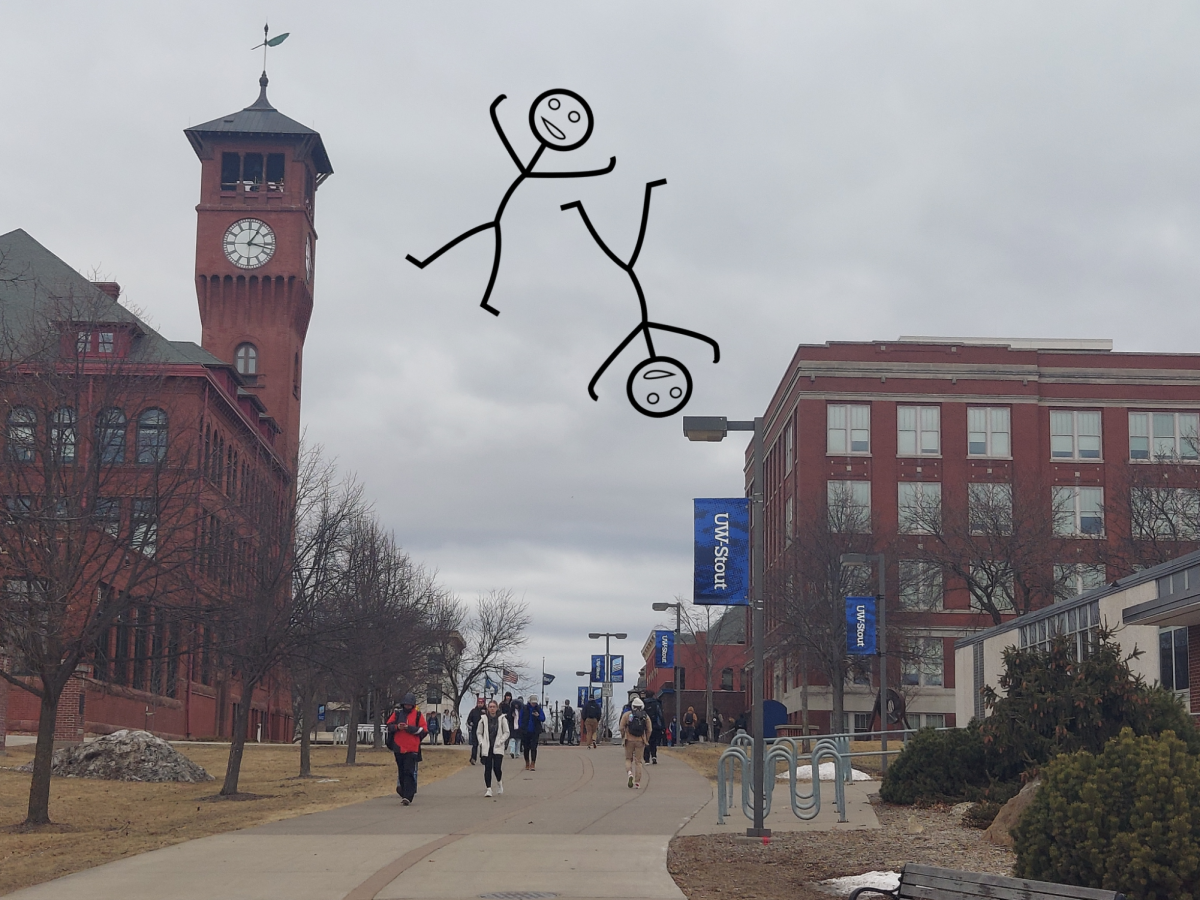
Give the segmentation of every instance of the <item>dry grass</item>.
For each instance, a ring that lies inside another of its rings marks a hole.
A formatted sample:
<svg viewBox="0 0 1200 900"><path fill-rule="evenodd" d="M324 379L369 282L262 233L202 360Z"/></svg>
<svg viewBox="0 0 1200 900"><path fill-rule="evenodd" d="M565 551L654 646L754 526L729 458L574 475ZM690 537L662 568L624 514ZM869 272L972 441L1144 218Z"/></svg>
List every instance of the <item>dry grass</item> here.
<svg viewBox="0 0 1200 900"><path fill-rule="evenodd" d="M56 777L52 782L50 812L55 825L28 831L20 826L27 805L30 776L14 770L32 759L33 746L9 747L7 756L0 757L0 894L124 857L188 840L336 807L393 793L396 770L391 752L358 749L358 766L344 766L345 748L313 747L311 779L298 780L299 746L279 745L247 745L238 789L257 798L241 802L215 801L228 757L228 745L175 744L177 748L218 780L201 784L153 784ZM425 752L419 779L424 786L465 766L469 755L456 749L430 749Z"/></svg>

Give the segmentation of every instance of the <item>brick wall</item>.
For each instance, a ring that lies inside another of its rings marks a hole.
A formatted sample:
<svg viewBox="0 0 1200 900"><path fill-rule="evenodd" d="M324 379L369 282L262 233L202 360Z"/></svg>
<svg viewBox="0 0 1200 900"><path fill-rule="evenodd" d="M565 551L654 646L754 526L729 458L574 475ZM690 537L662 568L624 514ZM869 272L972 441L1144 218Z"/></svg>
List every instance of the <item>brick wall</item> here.
<svg viewBox="0 0 1200 900"><path fill-rule="evenodd" d="M56 716L54 739L55 745L81 743L84 737L85 705L85 678L91 674L91 667L86 665L77 666L75 673L68 681L61 695Z"/></svg>
<svg viewBox="0 0 1200 900"><path fill-rule="evenodd" d="M8 703L9 685L7 681L0 679L0 754L4 753L7 725L7 711ZM0 656L0 671L9 671L9 663L6 657Z"/></svg>
<svg viewBox="0 0 1200 900"><path fill-rule="evenodd" d="M1189 675L1190 695L1190 708L1193 715L1200 715L1200 626L1188 626Z"/></svg>

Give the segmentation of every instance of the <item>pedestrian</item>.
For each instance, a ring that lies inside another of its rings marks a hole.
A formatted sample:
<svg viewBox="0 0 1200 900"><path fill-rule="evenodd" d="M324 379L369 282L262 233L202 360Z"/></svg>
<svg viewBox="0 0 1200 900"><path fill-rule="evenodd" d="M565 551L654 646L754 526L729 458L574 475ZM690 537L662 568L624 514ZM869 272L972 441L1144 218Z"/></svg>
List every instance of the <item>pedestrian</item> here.
<svg viewBox="0 0 1200 900"><path fill-rule="evenodd" d="M596 748L597 732L601 713L599 704L594 697L589 697L583 711L583 723L585 734L585 741L590 748Z"/></svg>
<svg viewBox="0 0 1200 900"><path fill-rule="evenodd" d="M714 707L714 711L712 719L712 739L714 743L719 742L724 728L724 720L719 710Z"/></svg>
<svg viewBox="0 0 1200 900"><path fill-rule="evenodd" d="M640 781L644 773L643 762L643 755L652 726L644 708L644 703L641 698L635 697L630 705L630 710L622 715L619 721L619 728L624 746L629 788L640 788Z"/></svg>
<svg viewBox="0 0 1200 900"><path fill-rule="evenodd" d="M651 729L648 741L644 751L643 763L657 765L657 750L664 740L664 721L661 701L656 698L652 690L647 690L644 700L646 714L650 719Z"/></svg>
<svg viewBox="0 0 1200 900"><path fill-rule="evenodd" d="M504 791L502 781L502 764L505 746L510 736L507 718L500 712L498 704L493 699L488 702L485 715L480 718L477 728L476 744L480 747L480 760L484 768L485 797L492 797L492 778L495 777L497 793L502 795Z"/></svg>
<svg viewBox="0 0 1200 900"><path fill-rule="evenodd" d="M734 725L735 732L749 732L749 712L744 710L739 715L736 719Z"/></svg>
<svg viewBox="0 0 1200 900"><path fill-rule="evenodd" d="M403 697L399 710L393 711L387 721L389 747L393 750L398 770L396 791L401 796L402 804L407 807L415 797L417 786L417 772L422 740L427 731L427 722L416 705L415 694L409 693Z"/></svg>
<svg viewBox="0 0 1200 900"><path fill-rule="evenodd" d="M456 711L452 710L442 715L441 720L441 724L444 744L449 745L455 743L455 733L459 727L459 718Z"/></svg>
<svg viewBox="0 0 1200 900"><path fill-rule="evenodd" d="M478 744L476 738L476 732L479 721L486 712L484 698L478 695L476 705L469 713L467 719L467 727L471 748L470 764L475 766L478 752Z"/></svg>
<svg viewBox="0 0 1200 900"><path fill-rule="evenodd" d="M539 740L545 720L545 713L541 708L536 695L530 695L527 700L522 712L520 728L522 744L522 749L526 765L526 770L535 771Z"/></svg>
<svg viewBox="0 0 1200 900"><path fill-rule="evenodd" d="M687 744L695 742L696 738L696 715L693 707L689 706L683 717L681 739L682 743Z"/></svg>
<svg viewBox="0 0 1200 900"><path fill-rule="evenodd" d="M431 712L427 718L429 738L430 745L437 745L440 731L440 717L436 709Z"/></svg>
<svg viewBox="0 0 1200 900"><path fill-rule="evenodd" d="M668 730L668 734L670 746L674 747L677 744L679 731L679 725L677 719L673 716L667 730Z"/></svg>
<svg viewBox="0 0 1200 900"><path fill-rule="evenodd" d="M522 698L518 697L512 700L511 705L510 725L511 737L509 745L510 756L514 759L521 755L521 743L520 726L524 705Z"/></svg>
<svg viewBox="0 0 1200 900"><path fill-rule="evenodd" d="M708 737L708 721L703 717L696 716L696 733L697 739L701 742L707 741Z"/></svg>
<svg viewBox="0 0 1200 900"><path fill-rule="evenodd" d="M568 699L564 701L564 706L562 712L562 729L559 744L570 746L577 743L575 736L575 712Z"/></svg>

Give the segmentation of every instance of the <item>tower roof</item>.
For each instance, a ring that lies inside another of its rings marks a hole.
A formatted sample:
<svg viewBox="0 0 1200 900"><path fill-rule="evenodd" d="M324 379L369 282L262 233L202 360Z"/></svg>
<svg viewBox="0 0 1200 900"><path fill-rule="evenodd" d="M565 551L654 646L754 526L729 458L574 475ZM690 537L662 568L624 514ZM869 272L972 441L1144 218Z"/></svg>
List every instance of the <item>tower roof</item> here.
<svg viewBox="0 0 1200 900"><path fill-rule="evenodd" d="M185 134L199 157L203 159L211 155L211 151L205 147L206 140L215 136L276 137L299 139L310 143L312 157L318 176L327 177L333 170L319 133L281 113L272 106L267 97L268 80L265 71L260 79L260 95L254 103L240 111L185 129Z"/></svg>

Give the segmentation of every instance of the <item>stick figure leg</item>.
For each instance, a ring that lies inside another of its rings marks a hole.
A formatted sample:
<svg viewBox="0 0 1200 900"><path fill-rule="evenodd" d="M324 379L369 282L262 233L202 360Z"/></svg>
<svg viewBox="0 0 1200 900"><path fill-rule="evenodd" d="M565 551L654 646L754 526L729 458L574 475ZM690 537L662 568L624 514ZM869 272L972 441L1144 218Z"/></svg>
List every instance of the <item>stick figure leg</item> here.
<svg viewBox="0 0 1200 900"><path fill-rule="evenodd" d="M618 356L638 334L646 329L645 323L638 325L617 347L608 357L593 376L588 385L588 392L592 399L598 401L598 396L595 392L594 387L606 370ZM653 348L650 353L653 357ZM647 331L647 340L649 336Z"/></svg>
<svg viewBox="0 0 1200 900"><path fill-rule="evenodd" d="M494 315L499 317L500 311L489 305L488 301L492 292L497 275L501 257L501 248L502 240L500 223L498 221L494 224L495 236L495 246L493 263L489 279L480 306Z"/></svg>
<svg viewBox="0 0 1200 900"><path fill-rule="evenodd" d="M720 356L719 344L714 340L700 333L686 329L659 323L647 322L644 326L647 330L652 328L688 336L705 342L713 348L714 354L714 363L719 362Z"/></svg>
<svg viewBox="0 0 1200 900"><path fill-rule="evenodd" d="M480 232L492 228L498 228L498 223L490 222L471 229L453 239L422 261L410 254L406 255L406 259L417 267L422 269L459 243Z"/></svg>

